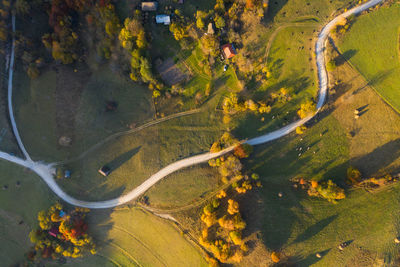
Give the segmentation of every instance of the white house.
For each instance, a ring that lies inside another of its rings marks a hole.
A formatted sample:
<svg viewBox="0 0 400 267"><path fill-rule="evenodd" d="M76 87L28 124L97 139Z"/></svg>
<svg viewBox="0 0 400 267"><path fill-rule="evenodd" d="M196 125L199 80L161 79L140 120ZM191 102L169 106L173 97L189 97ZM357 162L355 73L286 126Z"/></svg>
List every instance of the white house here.
<svg viewBox="0 0 400 267"><path fill-rule="evenodd" d="M161 14L163 15L156 15L156 23L160 24L169 25L170 23L170 16L168 15Z"/></svg>

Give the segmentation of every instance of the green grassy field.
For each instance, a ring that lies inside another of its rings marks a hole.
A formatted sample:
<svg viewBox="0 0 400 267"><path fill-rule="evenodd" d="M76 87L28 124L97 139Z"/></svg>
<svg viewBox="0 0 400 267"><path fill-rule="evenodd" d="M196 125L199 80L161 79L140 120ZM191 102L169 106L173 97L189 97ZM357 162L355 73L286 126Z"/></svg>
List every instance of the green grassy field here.
<svg viewBox="0 0 400 267"><path fill-rule="evenodd" d="M111 259L120 266L206 266L205 261L197 248L190 243L168 222L163 219L156 217L136 208L124 208L124 209L113 211L110 215L110 211L92 211L88 219L96 225L92 231L95 236L103 241L103 247L99 252L100 255L104 255Z"/></svg>
<svg viewBox="0 0 400 267"><path fill-rule="evenodd" d="M8 186L7 190L1 190L0 195L0 257L4 266L9 266L22 260L25 254L31 246L28 235L31 229L35 227L36 223L37 212L50 206L55 198L44 183L37 177L33 174L13 164L4 161L0 161L0 186ZM17 181L20 181L20 187L16 186Z"/></svg>
<svg viewBox="0 0 400 267"><path fill-rule="evenodd" d="M68 260L66 266L166 266L185 266L185 263L190 263L190 266L206 266L201 254L168 222L138 209L125 208L121 210L92 211L89 216L90 233L94 238L100 252L96 255L74 260ZM8 266L25 260L25 254L31 246L28 235L31 230L37 226L37 213L53 204L57 199L39 177L19 167L0 160L0 186L8 185L8 189L0 191L0 257L4 266ZM55 262L46 262L46 266L58 266ZM20 181L20 187L16 186L16 181Z"/></svg>
<svg viewBox="0 0 400 267"><path fill-rule="evenodd" d="M150 93L146 88L134 84L117 74L112 72L105 66L88 76L77 74L76 81L66 84L66 79L72 79L72 71L62 67L57 73L52 70L44 72L38 79L30 81L22 73L17 72L14 85L14 99L17 121L24 144L35 159L51 161L62 160L76 155L115 132L129 129L127 125L142 123L153 118L154 113L151 102ZM72 145L68 147L61 147L58 143L58 139L64 135L72 138ZM106 112L106 101L115 101L119 105L115 112Z"/></svg>
<svg viewBox="0 0 400 267"><path fill-rule="evenodd" d="M387 266L395 266L399 251L393 241L399 232L397 212L399 197L398 184L371 194L361 189L347 191L347 198L335 205L319 199L308 197L305 192L293 188L289 180L294 177L303 177L307 179L325 180L330 179L345 187L346 168L351 165L361 170L364 177L372 177L388 173L397 173L400 167L400 156L399 129L400 117L370 88L362 77L348 65L344 64L332 72L331 83L341 81L330 97L328 107L320 116L319 121L307 130L304 136L291 135L281 139L272 144L256 147L254 155L247 161L250 168L261 175L264 184L262 195L264 206L261 231L265 245L270 249L281 250L288 260L302 266L370 266L383 264ZM338 244L346 241L352 241L351 245L342 252L337 249ZM354 110L364 106L364 111L359 119L354 119ZM314 256L318 251L323 257L320 261ZM278 192L283 192L283 198L278 197Z"/></svg>
<svg viewBox="0 0 400 267"><path fill-rule="evenodd" d="M390 8L384 7L369 14L360 16L354 23L348 33L345 34L339 44L340 50L344 53L350 51L354 51L348 59L361 73L385 100L398 111L400 111L400 92L398 88L400 81L400 56L399 52L400 16L400 3L392 5Z"/></svg>

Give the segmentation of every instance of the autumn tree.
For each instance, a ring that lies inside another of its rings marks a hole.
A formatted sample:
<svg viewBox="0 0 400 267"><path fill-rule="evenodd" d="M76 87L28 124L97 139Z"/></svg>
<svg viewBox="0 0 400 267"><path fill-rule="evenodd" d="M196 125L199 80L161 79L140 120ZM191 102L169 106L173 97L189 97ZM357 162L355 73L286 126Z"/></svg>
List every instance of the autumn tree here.
<svg viewBox="0 0 400 267"><path fill-rule="evenodd" d="M234 149L234 155L239 158L248 158L252 152L253 151L253 147L250 145L245 143L237 145Z"/></svg>
<svg viewBox="0 0 400 267"><path fill-rule="evenodd" d="M312 101L309 100L305 103L301 104L300 108L297 113L300 118L302 119L312 115L315 111L315 103Z"/></svg>

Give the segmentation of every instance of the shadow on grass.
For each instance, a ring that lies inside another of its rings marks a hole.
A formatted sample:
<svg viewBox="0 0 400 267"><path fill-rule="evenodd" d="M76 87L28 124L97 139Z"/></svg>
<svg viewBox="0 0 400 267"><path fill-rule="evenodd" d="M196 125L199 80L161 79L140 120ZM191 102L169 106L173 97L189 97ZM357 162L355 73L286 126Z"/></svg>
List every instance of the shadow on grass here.
<svg viewBox="0 0 400 267"><path fill-rule="evenodd" d="M395 160L400 157L400 138L389 142L375 149L370 153L361 157L355 158L351 160L352 165L361 170L361 172L368 175L372 175L376 174L383 168L388 166Z"/></svg>
<svg viewBox="0 0 400 267"><path fill-rule="evenodd" d="M120 167L125 163L128 161L136 154L140 151L141 146L140 146L126 152L115 158L115 159L108 163L106 165L111 168L111 171L114 171Z"/></svg>
<svg viewBox="0 0 400 267"><path fill-rule="evenodd" d="M287 4L288 0L270 0L268 6L268 11L266 15L264 17L264 22L269 23L267 22L272 22L279 11Z"/></svg>
<svg viewBox="0 0 400 267"><path fill-rule="evenodd" d="M294 266L299 267L304 266L304 267L313 265L320 261L324 256L328 254L331 249L326 249L328 250L323 250L325 251L318 252L321 256L321 258L317 258L316 255L317 254L311 254L306 257L307 258L302 258L299 256L297 256L289 257L286 261L276 265L273 266L276 267L283 267Z"/></svg>
<svg viewBox="0 0 400 267"><path fill-rule="evenodd" d="M297 243L305 241L316 235L320 232L333 221L338 217L337 215L333 215L318 222L313 225L305 230L302 234L298 236L294 242L295 243Z"/></svg>

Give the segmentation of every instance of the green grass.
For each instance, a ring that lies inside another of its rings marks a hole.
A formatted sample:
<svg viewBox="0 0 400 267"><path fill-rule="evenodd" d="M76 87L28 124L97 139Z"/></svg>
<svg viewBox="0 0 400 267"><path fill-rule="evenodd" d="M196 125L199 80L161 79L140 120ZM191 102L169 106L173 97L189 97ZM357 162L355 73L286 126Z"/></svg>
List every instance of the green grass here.
<svg viewBox="0 0 400 267"><path fill-rule="evenodd" d="M207 166L196 166L182 170L161 181L154 186L145 194L148 198L149 202L152 207L163 208L171 208L186 206L201 200L205 198L209 194L217 190L220 184L217 171Z"/></svg>
<svg viewBox="0 0 400 267"><path fill-rule="evenodd" d="M316 72L314 62L309 58L313 58L313 48L312 43L307 40L313 37L313 31L316 27L315 23L308 26L294 26L286 27L279 31L272 43L268 57L267 64L268 68L271 73L271 77L266 85L256 85L253 93L256 100L266 99L272 92L277 92L282 88L286 88L291 96L291 100L286 103L275 103L270 114L255 115L250 113L239 115L239 124L236 130L237 134L242 138L248 138L261 135L261 134L281 127L289 122L298 119L296 113L299 108L300 104L310 99L315 98L318 90L318 85L316 81ZM264 121L260 120L264 117Z"/></svg>
<svg viewBox="0 0 400 267"><path fill-rule="evenodd" d="M220 117L206 113L198 113L168 121L133 134L122 136L105 144L96 150L91 152L82 160L67 164L66 168L72 170L72 178L67 180L61 180L60 184L71 194L84 199L101 200L107 198L116 197L133 189L163 167L177 160L208 150L213 141L221 135L222 130L218 123ZM112 173L106 178L98 174L97 170L105 164L112 168ZM213 180L208 180L204 186L208 188L213 187ZM176 176L172 173L171 177Z"/></svg>
<svg viewBox="0 0 400 267"><path fill-rule="evenodd" d="M50 192L45 184L35 175L26 170L15 165L4 161L0 161L0 183L1 189L4 185L8 185L8 190L0 190L0 257L4 266L9 266L23 260L24 255L29 249L31 245L29 239L28 234L36 225L36 218L39 211L49 207L55 199L54 195ZM15 186L17 181L20 181L20 187ZM21 225L18 222L23 221Z"/></svg>
<svg viewBox="0 0 400 267"><path fill-rule="evenodd" d="M104 242L98 253L105 256L121 266L206 266L204 259L198 250L181 235L179 231L168 222L163 219L154 216L137 208L124 208L124 209L113 211L110 215L108 211L92 211L89 216L89 220L98 226L91 229L93 234Z"/></svg>
<svg viewBox="0 0 400 267"><path fill-rule="evenodd" d="M333 73L332 83L341 80L335 94L330 96L329 108L321 114L319 121L307 130L303 136L289 135L270 144L257 147L247 164L251 170L259 173L263 182L262 196L264 208L262 212L261 229L265 245L271 250L281 250L290 261L302 266L371 266L385 263L386 266L394 266L399 252L393 241L398 234L399 226L396 214L400 196L398 192L399 184L387 187L372 194L360 189L347 190L347 198L334 205L324 200L307 196L306 192L292 187L289 180L294 177L302 177L306 179L326 180L331 179L343 187L347 187L345 180L347 167L352 165L360 169L365 177L398 172L400 165L399 123L400 117L381 100L374 90L367 86L361 76L354 72L349 65L345 64L338 67ZM354 119L354 110L367 104L365 113L357 120ZM336 248L343 241L352 241L351 245L342 252ZM314 256L318 251L323 257L320 261ZM278 197L278 192L283 192L283 198ZM356 133L353 137L348 136L350 132ZM301 153L296 149L302 147Z"/></svg>
<svg viewBox="0 0 400 267"><path fill-rule="evenodd" d="M66 266L158 266L162 265L173 266L183 266L187 263L191 266L206 266L204 260L199 252L168 222L138 209L126 209L113 211L108 210L102 211L92 211L89 215L89 222L90 234L94 237L99 253L94 256L90 255L83 258L74 260L68 259ZM56 197L39 177L13 164L0 160L0 170L2 174L0 178L1 187L8 184L8 189L0 191L0 256L3 265L8 266L25 260L24 254L30 249L31 245L28 235L31 230L37 226L37 212L46 209L56 201ZM49 262L45 265L57 266L56 262ZM16 187L16 181L20 181L20 187ZM20 226L19 221L24 221Z"/></svg>
<svg viewBox="0 0 400 267"><path fill-rule="evenodd" d="M382 8L369 14L360 16L354 23L348 32L344 36L339 45L340 49L343 53L354 51L348 59L361 73L385 100L398 111L400 111L400 92L398 88L400 81L400 56L399 52L400 6L398 3L390 7Z"/></svg>
<svg viewBox="0 0 400 267"><path fill-rule="evenodd" d="M30 81L25 75L18 71L14 83L14 99L17 122L23 141L27 149L35 159L50 161L63 160L76 155L115 132L127 130L127 125L134 123L140 124L151 119L153 115L150 93L146 88L132 83L118 74L114 73L105 66L95 71L88 77L76 76L83 83L82 92L69 95L62 90L73 90L67 86L79 86L74 83L67 85L59 81L60 76L68 77L68 73L61 69L58 74L50 70L43 73L38 79ZM72 146L64 148L59 145L58 140L63 134L72 137ZM106 101L116 101L119 106L115 112L105 112ZM68 95L70 103L58 99L61 94ZM59 119L56 115L66 113L67 119Z"/></svg>

